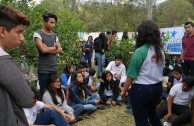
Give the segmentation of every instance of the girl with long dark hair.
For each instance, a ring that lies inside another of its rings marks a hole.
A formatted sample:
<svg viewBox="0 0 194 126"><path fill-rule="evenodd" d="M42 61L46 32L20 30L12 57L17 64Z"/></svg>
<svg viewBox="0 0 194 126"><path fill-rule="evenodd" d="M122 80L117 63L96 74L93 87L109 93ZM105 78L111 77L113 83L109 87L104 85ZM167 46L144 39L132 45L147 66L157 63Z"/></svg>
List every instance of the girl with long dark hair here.
<svg viewBox="0 0 194 126"><path fill-rule="evenodd" d="M72 83L70 88L69 89L69 104L71 105L82 104L84 108L84 111L90 112L96 110L100 101L99 95L97 94L92 94L87 88L87 84L84 83L84 78L81 72L81 71L79 72L74 72L72 75ZM90 97L86 99L85 100L85 96L86 96L89 95Z"/></svg>
<svg viewBox="0 0 194 126"><path fill-rule="evenodd" d="M68 80L71 75L74 71L74 67L73 64L67 64L66 67L65 67L63 72L60 78L61 80L61 88L65 91L66 91L67 85Z"/></svg>
<svg viewBox="0 0 194 126"><path fill-rule="evenodd" d="M137 30L138 34L136 38L136 49L130 62L130 64L127 71L127 78L123 91L122 90L121 95L124 99L124 96L130 85L131 85L130 94L130 99L132 107L133 114L135 119L136 126L148 126L148 119L152 125L155 126L161 126L161 123L159 118L156 112L156 106L160 103L161 99L162 92L162 88L163 70L165 61L164 60L165 58L164 53L162 48L162 44L160 36L160 32L158 27L156 23L152 21L148 20L145 20L147 21L144 21L138 26Z"/></svg>
<svg viewBox="0 0 194 126"><path fill-rule="evenodd" d="M61 88L61 83L60 78L56 75L51 75L48 79L47 88L48 89L44 92L42 100L45 104L55 105L56 106L64 112L68 114L73 118L76 117L75 120L71 120L74 121L78 121L83 119L83 117L79 116L78 116L83 110L83 105L79 104L75 105L71 107L67 105L67 103L65 99L65 94L63 90Z"/></svg>
<svg viewBox="0 0 194 126"><path fill-rule="evenodd" d="M101 102L105 104L110 105L112 104L113 106L116 105L116 102L119 106L120 104L121 99L122 100L120 95L119 97L119 93L118 82L117 84L116 80L113 79L113 77L112 73L108 70L107 70L103 72L102 75L102 79L100 85L99 93L101 100Z"/></svg>

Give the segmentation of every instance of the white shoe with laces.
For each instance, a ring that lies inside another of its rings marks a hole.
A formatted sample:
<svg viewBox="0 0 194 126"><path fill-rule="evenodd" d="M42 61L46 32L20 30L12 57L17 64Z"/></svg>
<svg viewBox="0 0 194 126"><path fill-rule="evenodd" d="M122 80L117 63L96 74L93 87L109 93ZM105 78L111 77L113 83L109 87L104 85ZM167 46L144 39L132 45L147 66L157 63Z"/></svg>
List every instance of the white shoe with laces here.
<svg viewBox="0 0 194 126"><path fill-rule="evenodd" d="M172 124L170 123L165 121L165 123L164 121L162 126L172 126Z"/></svg>

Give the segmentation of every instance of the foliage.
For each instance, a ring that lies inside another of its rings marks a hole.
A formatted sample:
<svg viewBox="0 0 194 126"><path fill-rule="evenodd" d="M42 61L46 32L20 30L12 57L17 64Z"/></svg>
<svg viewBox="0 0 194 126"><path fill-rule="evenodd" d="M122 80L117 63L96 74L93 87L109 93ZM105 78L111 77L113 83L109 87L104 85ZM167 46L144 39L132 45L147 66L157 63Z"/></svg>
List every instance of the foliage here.
<svg viewBox="0 0 194 126"><path fill-rule="evenodd" d="M58 35L59 41L63 49L63 53L59 55L59 61L61 62L78 64L79 63L79 59L78 57L80 50L78 39L78 32L82 32L86 30L83 26L84 23L79 19L78 15L75 14L63 8L58 8L55 12L55 13L58 17L58 21L55 28L53 32L54 32ZM38 60L38 54L36 46L33 40L33 34L43 28L43 25L42 14L47 11L50 12L54 7L54 10L56 6L52 7L53 6L48 6L50 7L49 9L45 3L43 3L35 6L34 3L31 3L30 6L22 7L20 2L16 2L18 3L7 3L9 4L15 8L19 10L28 16L31 23L32 24L28 27L24 27L24 34L25 38L24 42L23 42L26 47L26 57L28 65L35 65L36 67ZM21 49L18 46L17 49L11 49L7 50L10 54L14 56L14 57L18 62Z"/></svg>
<svg viewBox="0 0 194 126"><path fill-rule="evenodd" d="M130 39L119 40L116 38L112 38L108 36L109 40L111 40L111 44L112 45L108 46L108 50L106 51L105 52L106 55L109 60L114 60L115 56L119 54L121 54L123 58L123 60L122 61L125 66L128 67L130 60L130 59L135 48L134 47L134 42L135 42L134 38Z"/></svg>
<svg viewBox="0 0 194 126"><path fill-rule="evenodd" d="M179 26L183 24L183 23L187 21L188 18L193 16L193 5L187 0L168 0L163 3L159 5L158 14L159 15L158 18L158 23L160 27L170 27Z"/></svg>

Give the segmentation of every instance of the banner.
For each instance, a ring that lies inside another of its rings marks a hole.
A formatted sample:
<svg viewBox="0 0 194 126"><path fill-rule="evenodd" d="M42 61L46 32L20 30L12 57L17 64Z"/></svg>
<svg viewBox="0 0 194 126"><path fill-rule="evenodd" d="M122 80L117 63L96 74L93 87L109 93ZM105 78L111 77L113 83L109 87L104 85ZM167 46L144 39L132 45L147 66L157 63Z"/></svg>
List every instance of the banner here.
<svg viewBox="0 0 194 126"><path fill-rule="evenodd" d="M161 34L161 37L165 36L171 38L166 42L164 44L164 48L166 48L167 49L169 54L181 54L182 42L182 38L184 35L184 27L182 26L180 27L165 28L161 28L160 30Z"/></svg>

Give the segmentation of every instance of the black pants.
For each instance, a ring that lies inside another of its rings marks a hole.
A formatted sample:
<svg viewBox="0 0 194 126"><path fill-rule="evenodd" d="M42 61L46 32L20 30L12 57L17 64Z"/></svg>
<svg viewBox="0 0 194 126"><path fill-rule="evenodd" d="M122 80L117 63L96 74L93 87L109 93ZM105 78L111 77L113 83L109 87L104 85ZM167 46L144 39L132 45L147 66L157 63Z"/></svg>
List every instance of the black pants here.
<svg viewBox="0 0 194 126"><path fill-rule="evenodd" d="M170 124L171 122L173 126L180 126L184 124L189 123L191 120L192 113L189 109L189 107L184 105L180 105L172 104L172 113L176 114L177 116L177 117L168 121ZM167 106L167 102L166 101L160 105L157 109L157 112L160 118L163 118L168 112Z"/></svg>
<svg viewBox="0 0 194 126"><path fill-rule="evenodd" d="M194 61L192 60L185 60L183 61L185 62L180 65L182 66L184 75L188 76L188 75L190 71L191 76L194 76Z"/></svg>

